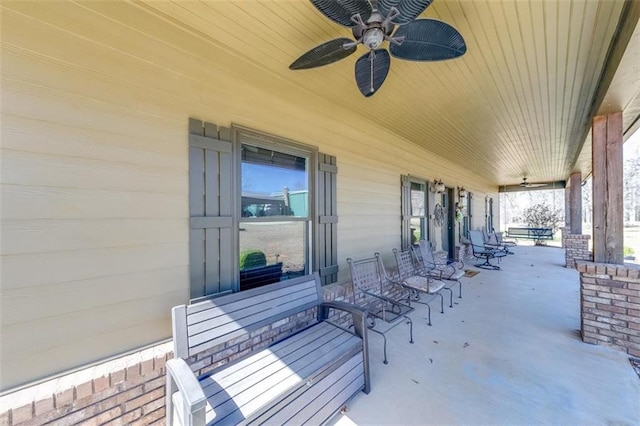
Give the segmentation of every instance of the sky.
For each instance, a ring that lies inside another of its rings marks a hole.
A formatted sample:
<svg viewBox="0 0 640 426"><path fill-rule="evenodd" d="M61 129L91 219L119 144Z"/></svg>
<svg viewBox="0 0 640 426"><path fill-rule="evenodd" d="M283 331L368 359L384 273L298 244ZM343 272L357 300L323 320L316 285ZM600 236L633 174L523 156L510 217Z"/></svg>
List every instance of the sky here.
<svg viewBox="0 0 640 426"><path fill-rule="evenodd" d="M640 130L636 130L634 134L623 144L623 156L626 157L630 155L634 155L637 156L639 151L640 145Z"/></svg>
<svg viewBox="0 0 640 426"><path fill-rule="evenodd" d="M246 163L242 163L242 191L267 194L282 192L284 185L291 190L308 189L308 181L306 172L269 166Z"/></svg>

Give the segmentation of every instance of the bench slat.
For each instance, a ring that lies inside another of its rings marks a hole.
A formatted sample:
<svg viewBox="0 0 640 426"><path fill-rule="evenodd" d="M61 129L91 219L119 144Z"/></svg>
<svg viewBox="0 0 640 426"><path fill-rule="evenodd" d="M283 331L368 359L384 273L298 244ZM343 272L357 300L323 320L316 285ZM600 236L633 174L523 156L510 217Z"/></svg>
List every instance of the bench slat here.
<svg viewBox="0 0 640 426"><path fill-rule="evenodd" d="M266 286L244 291L206 300L193 304L187 306L187 314L191 315L205 310L238 302L242 303L246 299L266 294L271 295L276 294L280 294L279 291L284 289L285 293L299 286L301 288L309 286L317 288L319 300L323 300L319 282L316 282L317 274L314 274L283 281Z"/></svg>
<svg viewBox="0 0 640 426"><path fill-rule="evenodd" d="M266 380L229 400L214 408L216 414L233 417L235 423L251 416L263 407L268 406L286 395L293 389L307 386L305 381L295 373L289 372L288 376L281 374L277 375L273 380ZM303 374L312 371L318 371L318 368L327 366L329 361L333 359L334 355L326 354L308 367L306 372L302 371ZM224 418L224 422L228 421Z"/></svg>
<svg viewBox="0 0 640 426"><path fill-rule="evenodd" d="M228 310L215 309L215 315L208 319L188 326L188 332L189 336L194 336L206 331L231 323L237 322L242 319L249 318L255 315L271 316L279 313L278 309L283 306L290 306L298 303L302 305L317 299L313 289L306 289L304 290L284 295L275 299L259 300L248 300L245 308L232 311Z"/></svg>
<svg viewBox="0 0 640 426"><path fill-rule="evenodd" d="M321 345L332 340L345 332L327 324L323 323L309 329L309 333L300 333L301 338L291 344L288 339L282 342L282 347L267 348L250 357L246 358L242 362L231 366L236 368L224 369L200 380L201 385L207 398L213 396L215 392L209 388L222 387L228 390L233 385L253 375L252 380L262 379L283 366L283 362L293 362L301 356Z"/></svg>
<svg viewBox="0 0 640 426"><path fill-rule="evenodd" d="M193 313L190 308L187 313L187 324L190 326L218 316L225 313L235 312L243 309L248 306L257 305L266 301L286 296L292 293L303 291L315 290L315 283L311 282L306 285L296 285L291 287L281 288L268 293L262 293L257 295L249 296L243 299L226 303L222 300L215 304L213 303L216 299L211 301L201 302L207 305L205 309L199 309Z"/></svg>
<svg viewBox="0 0 640 426"><path fill-rule="evenodd" d="M356 354L336 370L322 379L310 389L302 389L300 393L274 406L260 417L251 420L248 424L253 425L263 423L276 424L280 425L289 423L298 425L310 422L314 424L322 424L343 405L345 400L364 386L362 357ZM328 405L332 407L328 416L323 416L322 409ZM341 395L345 390L349 395Z"/></svg>
<svg viewBox="0 0 640 426"><path fill-rule="evenodd" d="M257 374L255 382L253 377L244 377L238 386L233 385L225 388L223 392L214 394L212 397L208 397L208 410L215 409L216 422L222 421L223 425L232 419L231 423L236 423L248 417L265 405L270 405L272 401L285 396L290 392L286 390L306 386L307 381L312 379L327 369L332 370L338 365L342 365L347 359L358 353L361 359L361 341L357 337L340 329L341 333L330 342L317 345L308 344L309 348L305 349L306 353L293 362L289 361L283 362L282 368L269 376L262 379ZM214 413L207 413L211 417ZM248 382L251 386L246 388Z"/></svg>
<svg viewBox="0 0 640 426"><path fill-rule="evenodd" d="M267 369L265 374L259 371L252 375L247 376L241 375L238 381L232 385L224 387L224 393L219 393L219 386L209 386L206 391L212 395L205 395L213 408L218 413L218 408L224 404L232 397L235 403L245 404L265 393L265 390L269 390L289 379L293 380L293 384L301 383L306 380L336 355L340 356L343 351L348 351L354 343L352 336L344 332L335 336L323 345L314 345L292 354L281 362L273 364L273 368ZM331 351L337 352L333 355Z"/></svg>
<svg viewBox="0 0 640 426"><path fill-rule="evenodd" d="M191 349L205 343L211 346L216 346L229 340L235 337L254 330L264 325L272 323L274 316L280 316L284 317L294 314L303 310L317 306L315 295L309 295L302 299L297 299L278 306L274 306L269 309L241 319L229 321L224 317L225 323L217 327L211 327L201 333L190 336L188 340Z"/></svg>

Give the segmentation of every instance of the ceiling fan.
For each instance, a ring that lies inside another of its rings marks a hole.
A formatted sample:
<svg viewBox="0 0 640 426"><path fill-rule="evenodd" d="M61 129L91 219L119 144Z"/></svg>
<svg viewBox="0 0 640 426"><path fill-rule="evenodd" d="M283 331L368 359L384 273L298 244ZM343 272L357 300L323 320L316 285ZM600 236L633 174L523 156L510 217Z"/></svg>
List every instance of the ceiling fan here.
<svg viewBox="0 0 640 426"><path fill-rule="evenodd" d="M527 177L523 177L523 181L520 184L521 187L528 188L534 188L547 186L550 184L548 183L532 183L527 181Z"/></svg>
<svg viewBox="0 0 640 426"><path fill-rule="evenodd" d="M390 69L390 55L400 59L412 61L437 61L457 58L467 52L464 40L458 31L447 23L432 19L416 19L434 0L309 0L325 16L338 24L352 29L354 40L347 38L339 38L328 41L304 53L288 67L292 70L299 70L320 67L343 59L355 52L358 45L362 44L369 50L355 62L355 78L358 88L366 98L375 94L382 85ZM390 44L389 51L380 47L385 40Z"/></svg>

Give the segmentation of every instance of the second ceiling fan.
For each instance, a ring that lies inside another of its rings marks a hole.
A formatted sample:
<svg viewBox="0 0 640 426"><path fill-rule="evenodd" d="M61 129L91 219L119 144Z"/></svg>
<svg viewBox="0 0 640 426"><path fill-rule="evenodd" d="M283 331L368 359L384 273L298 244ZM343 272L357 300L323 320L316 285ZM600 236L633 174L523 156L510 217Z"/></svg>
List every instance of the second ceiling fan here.
<svg viewBox="0 0 640 426"><path fill-rule="evenodd" d="M351 28L354 40L347 38L337 38L324 43L306 52L292 63L288 68L295 70L314 68L329 64L345 58L355 52L359 43L370 49L355 62L355 77L358 88L365 97L371 96L377 92L385 80L390 68L390 55L399 59L414 61L438 61L456 58L467 52L464 40L458 31L447 23L432 19L416 19L434 0L309 0L325 16L340 25ZM385 40L390 43L389 51L380 47Z"/></svg>

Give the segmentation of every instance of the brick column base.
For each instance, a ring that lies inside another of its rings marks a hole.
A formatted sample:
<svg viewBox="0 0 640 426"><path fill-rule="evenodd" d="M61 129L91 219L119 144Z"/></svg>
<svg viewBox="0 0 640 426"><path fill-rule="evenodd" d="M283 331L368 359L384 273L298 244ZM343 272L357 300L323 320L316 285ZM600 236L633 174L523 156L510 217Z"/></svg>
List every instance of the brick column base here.
<svg viewBox="0 0 640 426"><path fill-rule="evenodd" d="M582 234L569 234L563 232L563 246L565 249L566 268L575 268L575 260L592 260L592 255L589 251L589 242L590 236Z"/></svg>
<svg viewBox="0 0 640 426"><path fill-rule="evenodd" d="M598 263L576 259L576 268L580 274L581 296L581 328L583 341L592 344L609 346L633 356L640 357L640 266L627 264L621 265Z"/></svg>

